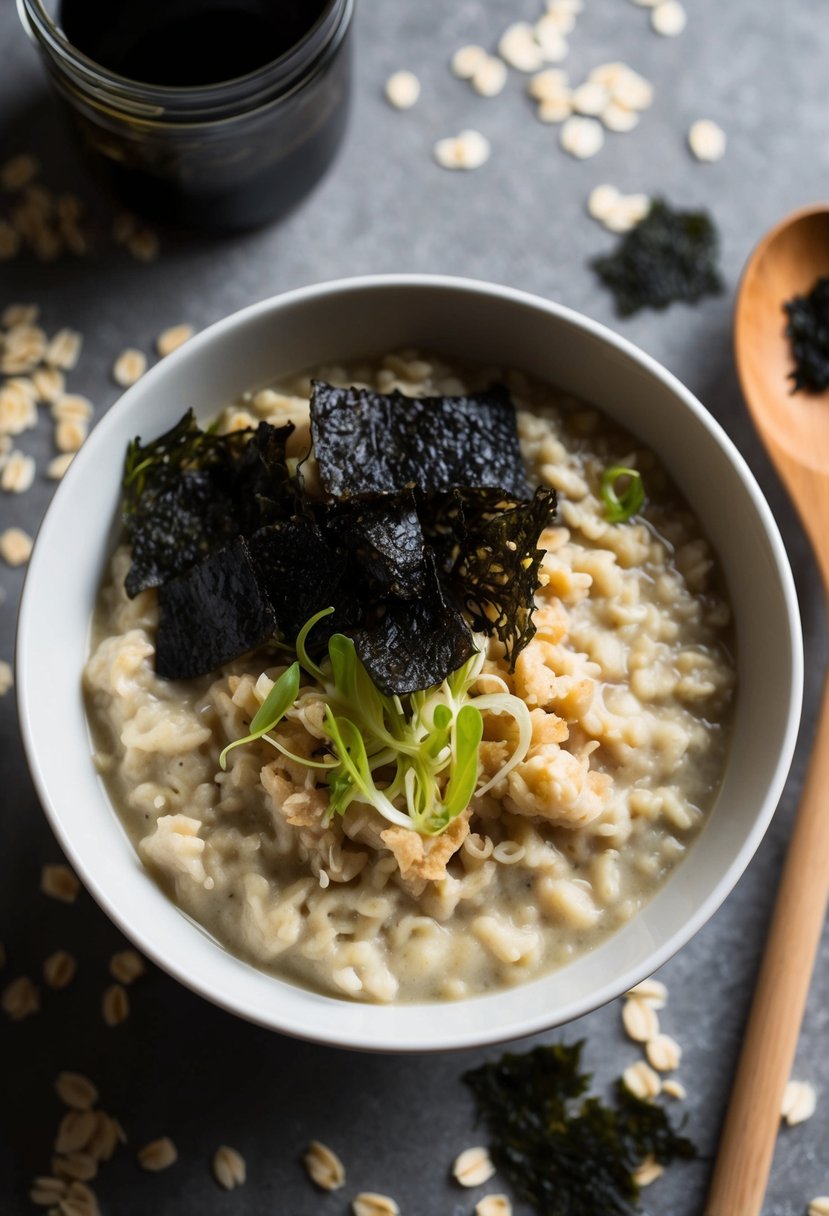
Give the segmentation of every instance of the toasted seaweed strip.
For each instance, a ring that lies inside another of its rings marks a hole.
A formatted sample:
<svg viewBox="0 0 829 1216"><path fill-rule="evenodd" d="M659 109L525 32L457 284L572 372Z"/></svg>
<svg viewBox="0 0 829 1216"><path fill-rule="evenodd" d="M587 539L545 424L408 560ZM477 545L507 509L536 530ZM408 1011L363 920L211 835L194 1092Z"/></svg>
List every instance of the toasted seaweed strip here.
<svg viewBox="0 0 829 1216"><path fill-rule="evenodd" d="M247 543L240 537L209 554L182 574L167 580L158 589L159 621L156 639L156 672L166 679L190 679L207 673L264 643L274 634L277 624L273 606L258 581Z"/></svg>
<svg viewBox="0 0 829 1216"><path fill-rule="evenodd" d="M795 368L788 374L793 383L793 392L805 389L810 392L821 393L829 387L829 276L820 276L807 294L793 296L782 304L788 319L785 332L790 342Z"/></svg>
<svg viewBox="0 0 829 1216"><path fill-rule="evenodd" d="M621 238L612 254L595 259L590 264L613 295L619 316L629 316L643 308L663 309L676 300L693 304L707 294L720 294L724 289L719 267L719 236L708 212L673 210L663 199L655 199L646 217L633 229Z"/></svg>
<svg viewBox="0 0 829 1216"><path fill-rule="evenodd" d="M427 535L437 546L445 577L469 615L474 630L496 635L503 643L511 665L536 632L532 621L540 564L545 551L537 547L540 533L554 521L556 506L556 492L549 487L538 487L529 503L514 501L501 492L459 489L433 497Z"/></svg>
<svg viewBox="0 0 829 1216"><path fill-rule="evenodd" d="M144 447L138 439L129 445L125 466L123 516L132 546L133 562L125 583L130 596L184 571L209 552L237 535L247 535L263 524L295 513L301 492L297 478L290 473L285 457L286 441L295 428L290 423L277 429L262 421L255 432L245 429L222 435L200 429L191 410L169 432Z"/></svg>
<svg viewBox="0 0 829 1216"><path fill-rule="evenodd" d="M271 524L256 531L249 539L252 561L258 579L274 608L278 636L291 644L305 622L323 608L334 606L335 612L315 629L311 641L314 647L324 646L331 632L349 630L360 623L362 616L360 604L346 577L348 562L345 550L331 545L314 521L303 518L296 518Z"/></svg>
<svg viewBox="0 0 829 1216"><path fill-rule="evenodd" d="M375 623L354 633L353 638L358 655L378 689L386 695L403 695L441 683L449 673L458 669L474 652L474 644L468 624L458 609L449 599L440 583L432 554L427 551L426 560L427 577L423 593L419 598L411 600L388 600Z"/></svg>
<svg viewBox="0 0 829 1216"><path fill-rule="evenodd" d="M425 493L460 486L500 486L517 499L529 497L530 492L521 455L516 426L514 406L505 387L497 385L477 394L454 397L409 398L397 392L387 395L354 387L339 388L314 380L311 404L311 426L314 449L324 490L336 498L395 492L414 487Z"/></svg>
<svg viewBox="0 0 829 1216"><path fill-rule="evenodd" d="M367 499L363 498L325 504L321 516L326 535L332 543L347 550L352 566L352 578L355 582L355 591L362 599L367 596L381 598L392 595L402 599L410 599L422 594L426 584L427 573L424 554L424 537L413 493L407 491L398 495L385 495Z"/></svg>
<svg viewBox="0 0 829 1216"><path fill-rule="evenodd" d="M217 473L229 474L236 455L247 442L250 432L238 431L227 437L200 430L192 411L188 411L175 427L146 446L136 439L128 446L123 479L123 517L132 547L132 565L124 585L130 597L147 587L158 586L237 534L229 494Z"/></svg>

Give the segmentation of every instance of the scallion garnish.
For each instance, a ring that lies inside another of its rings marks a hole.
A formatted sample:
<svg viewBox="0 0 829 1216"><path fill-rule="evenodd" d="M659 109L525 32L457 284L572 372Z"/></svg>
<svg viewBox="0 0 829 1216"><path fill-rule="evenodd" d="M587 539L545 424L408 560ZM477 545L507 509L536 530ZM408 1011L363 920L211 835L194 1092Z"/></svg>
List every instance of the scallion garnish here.
<svg viewBox="0 0 829 1216"><path fill-rule="evenodd" d="M600 494L604 503L605 518L612 523L626 522L640 511L645 501L645 492L641 475L637 470L623 466L613 466L602 473Z"/></svg>

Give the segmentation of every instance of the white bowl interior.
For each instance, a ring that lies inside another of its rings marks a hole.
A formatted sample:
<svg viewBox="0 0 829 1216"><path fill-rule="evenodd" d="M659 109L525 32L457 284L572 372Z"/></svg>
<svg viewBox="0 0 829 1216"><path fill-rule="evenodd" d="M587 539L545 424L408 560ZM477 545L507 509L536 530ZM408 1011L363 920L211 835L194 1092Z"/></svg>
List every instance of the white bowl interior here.
<svg viewBox="0 0 829 1216"><path fill-rule="evenodd" d="M24 591L18 642L18 682L22 728L30 762L45 809L64 848L95 897L138 946L178 978L226 1008L263 1024L320 1041L379 1050L430 1050L492 1042L562 1023L611 998L665 961L711 915L742 873L768 825L788 771L799 719L802 667L798 614L791 575L775 523L743 460L719 427L683 387L649 358L600 326L542 300L482 284L421 276L392 276L311 287L252 307L200 334L135 385L97 426L59 487L37 540ZM93 769L80 687L93 603L115 533L123 455L128 439L160 434L190 407L204 420L243 391L315 364L380 354L403 346L419 346L463 361L516 367L595 404L653 447L689 501L720 556L734 608L738 637L739 693L730 755L721 794L697 843L652 902L604 944L560 970L514 989L452 1005L361 1006L309 992L265 975L234 958L168 901L141 865Z"/></svg>

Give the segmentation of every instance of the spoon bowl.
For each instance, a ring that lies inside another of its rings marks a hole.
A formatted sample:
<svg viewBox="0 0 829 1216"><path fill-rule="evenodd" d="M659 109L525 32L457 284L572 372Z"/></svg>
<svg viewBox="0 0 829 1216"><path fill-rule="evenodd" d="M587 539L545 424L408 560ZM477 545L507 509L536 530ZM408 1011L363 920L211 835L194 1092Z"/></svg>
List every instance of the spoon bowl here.
<svg viewBox="0 0 829 1216"><path fill-rule="evenodd" d="M735 355L743 392L756 426L770 448L775 445L788 457L816 472L829 475L829 393L793 392L790 375L793 365L783 304L794 296L808 294L819 275L829 275L829 205L815 205L796 211L776 225L757 246L746 267L738 293L735 317ZM780 471L792 491L786 470Z"/></svg>

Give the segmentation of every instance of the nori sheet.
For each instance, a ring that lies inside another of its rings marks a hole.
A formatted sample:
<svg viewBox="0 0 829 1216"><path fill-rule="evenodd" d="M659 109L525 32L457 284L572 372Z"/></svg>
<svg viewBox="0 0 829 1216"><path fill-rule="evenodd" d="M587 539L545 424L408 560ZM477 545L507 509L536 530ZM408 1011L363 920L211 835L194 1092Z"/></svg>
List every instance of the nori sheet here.
<svg viewBox="0 0 829 1216"><path fill-rule="evenodd" d="M370 597L383 599L390 594L402 599L411 599L421 595L425 587L427 574L424 553L424 537L413 493L408 491L398 495L386 495L325 504L320 515L327 536L334 545L345 548L348 553L356 593L362 598Z"/></svg>
<svg viewBox="0 0 829 1216"><path fill-rule="evenodd" d="M173 428L146 446L136 439L129 445L124 472L123 518L132 546L132 564L125 583L127 594L132 597L148 587L158 586L189 568L203 556L237 535L247 535L266 522L294 513L300 492L285 463L285 447L294 425L275 428L263 421L255 432L245 429L222 435L200 429L191 410Z"/></svg>
<svg viewBox="0 0 829 1216"><path fill-rule="evenodd" d="M317 612L330 606L335 608L334 614L324 620L314 629L311 641L314 646L323 645L332 632L351 629L363 619L360 603L347 578L348 556L345 550L331 545L315 522L304 518L296 518L271 524L256 531L249 539L250 552L257 577L274 608L278 636L291 645L307 620Z"/></svg>
<svg viewBox="0 0 829 1216"><path fill-rule="evenodd" d="M518 499L530 496L517 434L514 406L506 389L498 384L480 393L456 397L409 398L396 391L388 395L354 387L338 388L317 380L312 383L311 426L314 449L324 490L336 498L395 492L414 487L425 493L457 487L499 486Z"/></svg>
<svg viewBox="0 0 829 1216"><path fill-rule="evenodd" d="M433 555L426 552L426 583L422 596L412 600L389 599L381 608L379 618L353 635L356 651L378 689L386 695L403 695L441 683L449 673L460 667L474 652L474 644L467 621L446 593L438 577Z"/></svg>
<svg viewBox="0 0 829 1216"><path fill-rule="evenodd" d="M272 604L259 583L246 541L240 537L210 553L182 574L169 579L158 588L159 621L156 639L156 672L167 680L190 679L207 673L268 641L277 629L277 620Z"/></svg>
<svg viewBox="0 0 829 1216"><path fill-rule="evenodd" d="M705 210L697 212L674 210L662 199L655 199L646 218L620 239L613 254L592 260L591 266L613 294L618 315L627 317L646 307L661 310L676 301L695 303L707 294L720 294L724 288L718 265L719 255L719 236L711 218Z"/></svg>
<svg viewBox="0 0 829 1216"><path fill-rule="evenodd" d="M783 307L788 318L785 331L790 343L795 366L788 376L793 382L792 392L804 390L816 393L824 392L829 386L829 277L820 276L807 294L795 296L784 302Z"/></svg>

